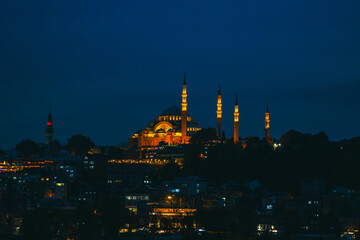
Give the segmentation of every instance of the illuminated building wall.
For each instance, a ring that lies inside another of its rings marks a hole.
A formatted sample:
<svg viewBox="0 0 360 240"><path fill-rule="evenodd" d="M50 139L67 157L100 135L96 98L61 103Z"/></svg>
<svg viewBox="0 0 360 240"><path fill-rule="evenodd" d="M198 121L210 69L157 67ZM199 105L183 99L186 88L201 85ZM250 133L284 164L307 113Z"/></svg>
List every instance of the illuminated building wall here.
<svg viewBox="0 0 360 240"><path fill-rule="evenodd" d="M150 221L148 225L151 228L166 229L166 231L172 231L169 229L185 229L183 228L190 229L197 228L197 224L196 224L194 216L196 212L196 208L182 208L162 207L154 207L151 212L149 212ZM187 221L183 221L184 217L187 217Z"/></svg>

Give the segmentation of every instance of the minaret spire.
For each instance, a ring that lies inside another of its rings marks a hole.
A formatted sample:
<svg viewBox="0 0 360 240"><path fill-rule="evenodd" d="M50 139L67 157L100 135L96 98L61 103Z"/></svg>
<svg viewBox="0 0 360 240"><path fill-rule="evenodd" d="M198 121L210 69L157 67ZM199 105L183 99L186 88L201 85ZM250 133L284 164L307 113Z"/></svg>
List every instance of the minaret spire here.
<svg viewBox="0 0 360 240"><path fill-rule="evenodd" d="M48 118L46 129L45 131L46 135L46 144L49 145L52 140L54 131L53 127L52 114L51 109L49 109Z"/></svg>
<svg viewBox="0 0 360 240"><path fill-rule="evenodd" d="M220 83L219 86L218 93L217 108L217 112L216 110L217 116L217 134L220 140L221 138L221 129L222 113L222 103L221 94Z"/></svg>
<svg viewBox="0 0 360 240"><path fill-rule="evenodd" d="M238 102L238 98L236 94L235 104L234 113L234 143L237 143L239 140L239 119Z"/></svg>
<svg viewBox="0 0 360 240"><path fill-rule="evenodd" d="M181 113L182 117L181 118L181 129L183 141L184 143L186 142L187 130L187 90L185 72L184 74L184 78L182 92L182 100L181 104L182 108Z"/></svg>
<svg viewBox="0 0 360 240"><path fill-rule="evenodd" d="M48 118L48 122L52 122L52 112L50 107L49 109Z"/></svg>
<svg viewBox="0 0 360 240"><path fill-rule="evenodd" d="M269 122L270 124L269 112L269 108L267 103L266 105L265 120L265 140L269 143L271 144L272 142L270 135L270 127Z"/></svg>

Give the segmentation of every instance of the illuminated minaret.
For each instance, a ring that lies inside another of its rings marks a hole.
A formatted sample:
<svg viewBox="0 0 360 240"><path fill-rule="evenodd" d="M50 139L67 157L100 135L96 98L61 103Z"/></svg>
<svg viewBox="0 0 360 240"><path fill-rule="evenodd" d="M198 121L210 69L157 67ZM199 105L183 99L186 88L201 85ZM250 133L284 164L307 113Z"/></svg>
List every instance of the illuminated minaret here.
<svg viewBox="0 0 360 240"><path fill-rule="evenodd" d="M49 145L52 140L54 131L53 127L52 116L51 110L48 115L48 119L46 129L46 144Z"/></svg>
<svg viewBox="0 0 360 240"><path fill-rule="evenodd" d="M220 84L219 86L218 93L217 108L217 112L216 110L217 116L217 136L218 136L220 140L221 138L221 129L222 113L222 106L221 93Z"/></svg>
<svg viewBox="0 0 360 240"><path fill-rule="evenodd" d="M182 108L181 113L181 129L183 140L184 141L187 134L187 92L186 83L185 74L184 72L184 77L182 93L182 100L181 104Z"/></svg>
<svg viewBox="0 0 360 240"><path fill-rule="evenodd" d="M269 122L270 124L269 112L268 103L266 106L265 121L265 138L268 143L271 143L270 132L270 127Z"/></svg>
<svg viewBox="0 0 360 240"><path fill-rule="evenodd" d="M236 94L235 106L234 113L234 143L237 143L239 140L239 118L238 103L238 99Z"/></svg>

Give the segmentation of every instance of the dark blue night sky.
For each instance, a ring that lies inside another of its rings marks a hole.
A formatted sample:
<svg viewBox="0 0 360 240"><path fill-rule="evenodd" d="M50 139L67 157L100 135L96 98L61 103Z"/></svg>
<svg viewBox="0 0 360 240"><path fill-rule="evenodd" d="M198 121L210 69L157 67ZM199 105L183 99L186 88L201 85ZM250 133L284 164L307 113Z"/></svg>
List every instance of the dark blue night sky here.
<svg viewBox="0 0 360 240"><path fill-rule="evenodd" d="M29 138L39 142L45 142L45 131L48 109L52 106L55 132L54 138L64 143L70 136L79 133L89 136L97 145L119 144L160 114L165 108L181 101L181 85L184 72L186 72L188 87L188 113L204 127L216 127L216 113L217 87L221 84L223 96L223 124L227 137L232 137L233 106L236 92L239 97L240 125L240 136L264 136L264 121L265 103L269 101L271 134L276 139L290 129L312 133L324 131L334 140L360 135L360 109L359 105L360 75L360 1L307 0L257 1L179 1L171 0L141 1L97 0L77 1L59 0L19 1L5 0L0 3L0 148L7 149L24 139Z"/></svg>

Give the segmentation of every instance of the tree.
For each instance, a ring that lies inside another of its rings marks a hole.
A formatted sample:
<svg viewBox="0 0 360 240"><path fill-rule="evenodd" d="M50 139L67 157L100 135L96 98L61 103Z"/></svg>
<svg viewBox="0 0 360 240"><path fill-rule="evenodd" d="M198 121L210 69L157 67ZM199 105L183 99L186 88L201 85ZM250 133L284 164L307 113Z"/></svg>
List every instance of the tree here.
<svg viewBox="0 0 360 240"><path fill-rule="evenodd" d="M226 139L225 131L222 131L222 138L221 139L223 143L224 141L225 143Z"/></svg>
<svg viewBox="0 0 360 240"><path fill-rule="evenodd" d="M51 230L51 226L53 218L52 217L45 209L34 209L36 210L31 210L27 212L25 216L23 221L22 230L24 235L24 239L36 239L43 240L52 239L53 233Z"/></svg>
<svg viewBox="0 0 360 240"><path fill-rule="evenodd" d="M207 142L219 140L217 133L215 128L205 128L207 129L203 129L197 132L191 137L190 142L190 143L194 144L201 143L205 143Z"/></svg>
<svg viewBox="0 0 360 240"><path fill-rule="evenodd" d="M111 146L110 148L109 146L108 155L109 157L115 159L119 159L123 157L124 155L124 151L126 150L124 150L119 147Z"/></svg>
<svg viewBox="0 0 360 240"><path fill-rule="evenodd" d="M76 135L75 135L68 139L67 140L67 147L71 154L74 155L78 156L82 156L88 153L91 148L94 147L94 143L91 141L89 137L84 136L80 134Z"/></svg>
<svg viewBox="0 0 360 240"><path fill-rule="evenodd" d="M20 153L24 155L25 158L30 158L31 156L39 153L40 149L39 145L33 141L29 139L25 139L27 140L22 140L21 142L17 144L15 150Z"/></svg>
<svg viewBox="0 0 360 240"><path fill-rule="evenodd" d="M50 142L49 147L50 150L52 155L56 155L54 156L58 155L59 151L60 151L62 146L61 145L59 141L58 140L54 140Z"/></svg>

